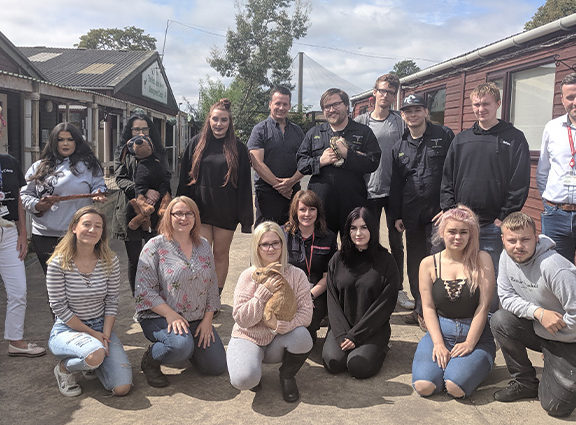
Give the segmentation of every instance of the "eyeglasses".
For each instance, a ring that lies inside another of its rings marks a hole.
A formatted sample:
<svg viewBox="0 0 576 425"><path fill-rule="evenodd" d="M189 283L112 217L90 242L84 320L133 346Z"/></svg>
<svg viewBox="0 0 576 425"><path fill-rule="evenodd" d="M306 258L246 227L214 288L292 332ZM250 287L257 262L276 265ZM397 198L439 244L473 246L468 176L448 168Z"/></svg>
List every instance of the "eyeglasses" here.
<svg viewBox="0 0 576 425"><path fill-rule="evenodd" d="M282 244L280 240L269 243L261 243L257 246L260 246L258 247L265 251L269 251L272 247L273 250L276 250L280 248Z"/></svg>
<svg viewBox="0 0 576 425"><path fill-rule="evenodd" d="M195 217L195 216L194 212L189 211L187 212L176 211L178 212L173 212L172 211L171 216L175 217L179 219L186 218L190 219Z"/></svg>
<svg viewBox="0 0 576 425"><path fill-rule="evenodd" d="M137 127L132 127L131 129L133 133L140 133L140 132L144 133L148 133L150 129L149 127L141 127L143 128Z"/></svg>
<svg viewBox="0 0 576 425"><path fill-rule="evenodd" d="M331 103L333 104L325 105L323 106L323 110L327 111L333 109L335 109L341 105L344 104L344 101L338 101L340 102Z"/></svg>
<svg viewBox="0 0 576 425"><path fill-rule="evenodd" d="M375 91L379 92L381 95L385 96L387 95L392 96L396 96L397 92L398 91L394 91L385 89L375 89Z"/></svg>

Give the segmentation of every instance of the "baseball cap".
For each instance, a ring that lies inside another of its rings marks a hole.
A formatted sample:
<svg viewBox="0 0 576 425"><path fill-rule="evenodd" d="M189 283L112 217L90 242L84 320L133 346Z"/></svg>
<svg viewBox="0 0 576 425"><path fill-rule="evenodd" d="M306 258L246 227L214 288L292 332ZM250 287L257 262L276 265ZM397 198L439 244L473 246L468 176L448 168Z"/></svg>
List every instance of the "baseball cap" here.
<svg viewBox="0 0 576 425"><path fill-rule="evenodd" d="M415 106L421 106L427 108L427 105L423 96L415 94L411 94L404 98L400 110L403 110L408 107Z"/></svg>

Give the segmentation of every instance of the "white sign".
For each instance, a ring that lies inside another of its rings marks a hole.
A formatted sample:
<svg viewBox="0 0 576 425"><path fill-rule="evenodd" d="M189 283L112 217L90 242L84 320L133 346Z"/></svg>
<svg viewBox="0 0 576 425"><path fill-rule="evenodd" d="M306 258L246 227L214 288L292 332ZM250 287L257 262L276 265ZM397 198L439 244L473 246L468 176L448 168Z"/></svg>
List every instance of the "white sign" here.
<svg viewBox="0 0 576 425"><path fill-rule="evenodd" d="M158 63L154 63L142 73L142 95L162 103L167 104L168 94L167 86L159 67Z"/></svg>

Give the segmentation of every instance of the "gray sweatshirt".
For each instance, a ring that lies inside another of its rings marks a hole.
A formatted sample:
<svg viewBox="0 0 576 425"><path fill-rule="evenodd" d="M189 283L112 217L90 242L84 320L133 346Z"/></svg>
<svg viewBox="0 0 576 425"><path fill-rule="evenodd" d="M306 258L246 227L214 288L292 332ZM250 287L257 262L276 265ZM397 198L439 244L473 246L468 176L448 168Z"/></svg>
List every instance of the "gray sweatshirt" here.
<svg viewBox="0 0 576 425"><path fill-rule="evenodd" d="M498 294L503 308L521 318L533 320L535 333L541 338L570 343L576 343L576 267L554 250L555 244L551 239L544 235L540 235L533 258L524 263L516 263L504 250L500 257L498 277ZM534 317L534 311L539 307L557 312L563 315L563 319L567 326L554 335L548 332Z"/></svg>
<svg viewBox="0 0 576 425"><path fill-rule="evenodd" d="M74 175L70 169L70 158L66 158L58 164L54 173L46 178L42 183L30 181L30 177L35 174L41 161L34 162L26 174L27 185L21 188L21 197L24 208L31 214L32 222L32 233L36 235L55 237L60 237L64 235L75 212L82 207L92 204L92 199L86 198L58 202L53 209L49 209L41 216L36 215L38 212L35 207L38 202L43 196L50 195L64 196L68 195L94 193L98 191L106 192L106 185L102 175L92 176L92 170L88 170L84 162L80 161L75 165L79 175Z"/></svg>

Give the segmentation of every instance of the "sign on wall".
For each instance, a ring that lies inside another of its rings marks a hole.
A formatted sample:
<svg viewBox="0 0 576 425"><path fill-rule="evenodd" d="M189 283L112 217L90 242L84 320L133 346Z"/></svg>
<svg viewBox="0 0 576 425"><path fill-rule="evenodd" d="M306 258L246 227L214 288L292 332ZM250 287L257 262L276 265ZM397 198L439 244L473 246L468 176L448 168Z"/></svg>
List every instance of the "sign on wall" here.
<svg viewBox="0 0 576 425"><path fill-rule="evenodd" d="M168 94L167 86L158 64L156 62L142 72L142 95L162 103L167 104Z"/></svg>

